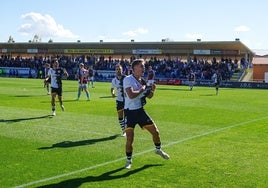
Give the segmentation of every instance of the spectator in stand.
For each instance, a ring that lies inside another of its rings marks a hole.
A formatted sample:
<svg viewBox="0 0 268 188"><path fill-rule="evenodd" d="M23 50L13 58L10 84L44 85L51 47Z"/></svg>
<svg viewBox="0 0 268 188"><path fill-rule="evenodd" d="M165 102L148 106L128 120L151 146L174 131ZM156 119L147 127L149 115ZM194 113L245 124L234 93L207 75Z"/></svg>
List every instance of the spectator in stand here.
<svg viewBox="0 0 268 188"><path fill-rule="evenodd" d="M156 77L165 78L172 78L187 79L188 72L186 71L191 68L196 74L196 79L201 79L210 80L214 70L218 69L222 74L223 80L232 78L232 73L239 71L240 67L245 69L248 65L248 62L243 57L239 62L236 58L233 63L230 58L216 58L211 59L211 62L207 59L196 57L185 59L183 63L183 58L173 58L162 59L155 57L151 57L147 63L152 66ZM75 79L76 71L79 63L83 63L87 66L90 65L94 65L94 69L99 70L114 70L114 66L119 62L123 68L123 72L127 75L131 74L131 69L127 66L131 63L127 60L112 59L112 57L107 57L87 56L86 58L83 56L57 56L57 58L61 60L60 62L60 66L66 69L70 75L69 79ZM49 57L35 56L29 58L25 58L18 56L14 58L10 58L9 56L0 56L0 67L16 67L29 68L33 71L29 76L30 78L38 76L38 71L43 65L44 60L50 63L49 59L53 59L53 57ZM93 70L93 79L97 78ZM14 76L14 74L10 74L7 72L7 76ZM99 76L102 74L100 72Z"/></svg>

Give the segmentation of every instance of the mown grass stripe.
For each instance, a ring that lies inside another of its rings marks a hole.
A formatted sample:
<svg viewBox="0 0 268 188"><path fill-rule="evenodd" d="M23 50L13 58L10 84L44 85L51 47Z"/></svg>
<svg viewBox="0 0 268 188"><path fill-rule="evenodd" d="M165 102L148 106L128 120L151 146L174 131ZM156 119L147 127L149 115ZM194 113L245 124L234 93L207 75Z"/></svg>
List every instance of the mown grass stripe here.
<svg viewBox="0 0 268 188"><path fill-rule="evenodd" d="M103 163L93 166L78 170L67 173L62 174L55 176L43 179L42 179L13 187L15 188L23 188L41 183L46 182L64 177L65 177L83 172L100 167L114 163L120 161L125 160L125 157L123 157L121 158ZM238 123L236 124L221 128L205 132L201 134L178 140L178 141L171 142L167 144L163 145L163 147L166 147L181 143L186 141L193 140L193 139L209 135L223 131L229 129L247 124L256 122L267 119L268 117L268 116L264 116L264 117L259 118L243 122ZM134 156L137 156L145 154L149 152L153 151L153 149L148 149L150 150L145 150L145 151L134 154Z"/></svg>

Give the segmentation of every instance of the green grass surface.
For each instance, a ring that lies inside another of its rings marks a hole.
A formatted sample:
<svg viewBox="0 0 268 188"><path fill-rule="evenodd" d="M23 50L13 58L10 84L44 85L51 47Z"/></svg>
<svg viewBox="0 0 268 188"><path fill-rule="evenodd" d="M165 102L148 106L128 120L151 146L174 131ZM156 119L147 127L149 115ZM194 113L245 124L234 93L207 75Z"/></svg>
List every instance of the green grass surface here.
<svg viewBox="0 0 268 188"><path fill-rule="evenodd" d="M81 94L81 101L76 101L77 91L77 81L64 81L63 92L64 103L66 110L62 112L57 101L57 116L51 117L50 97L46 94L42 80L30 79L0 78L0 187L7 187L129 187L244 187L268 187L268 114L267 110L268 102L268 90L257 90L220 88L219 95L215 96L215 90L211 87L194 87L193 92L186 86L157 86L154 98L147 100L146 109L156 123L160 131L163 149L171 156L170 160L164 160L154 153L154 148L150 134L137 126L135 130L133 165L130 170L124 169L125 161L125 138L119 136L121 132L118 123L115 107L115 99L110 97L110 83L95 83L96 88L90 88L91 100L86 102L85 92Z"/></svg>

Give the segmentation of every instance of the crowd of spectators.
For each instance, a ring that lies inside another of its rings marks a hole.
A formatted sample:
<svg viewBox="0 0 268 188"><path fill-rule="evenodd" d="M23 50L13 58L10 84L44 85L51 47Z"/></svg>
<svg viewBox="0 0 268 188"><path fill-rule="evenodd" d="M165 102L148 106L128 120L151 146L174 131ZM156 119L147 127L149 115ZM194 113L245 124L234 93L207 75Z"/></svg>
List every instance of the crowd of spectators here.
<svg viewBox="0 0 268 188"><path fill-rule="evenodd" d="M164 58L152 57L148 59L146 57L146 69L151 65L156 74L156 78L186 79L192 69L196 76L196 79L203 80L210 80L215 70L219 70L222 75L223 80L230 80L233 74L234 73L247 68L248 64L246 60L243 58L239 60L235 59L227 58L222 58L216 59L216 57L211 59L203 58L199 58L195 57L186 59L174 58ZM75 79L75 75L78 68L79 63L84 63L86 67L92 65L95 72L95 80L103 79L108 76L101 73L104 71L115 71L115 66L118 62L122 65L124 73L127 74L131 71L130 66L131 61L137 58L133 56L128 59L114 59L110 57L105 58L104 56L82 56L55 56L59 59L60 67L65 67L71 77L68 79ZM29 68L37 71L37 78L43 78L43 71L45 63L51 63L51 60L56 57L49 56L45 57L39 56L27 57L23 57L19 56L15 57L3 56L3 54L0 58L0 67L6 67ZM107 77L112 77L115 75L111 74Z"/></svg>

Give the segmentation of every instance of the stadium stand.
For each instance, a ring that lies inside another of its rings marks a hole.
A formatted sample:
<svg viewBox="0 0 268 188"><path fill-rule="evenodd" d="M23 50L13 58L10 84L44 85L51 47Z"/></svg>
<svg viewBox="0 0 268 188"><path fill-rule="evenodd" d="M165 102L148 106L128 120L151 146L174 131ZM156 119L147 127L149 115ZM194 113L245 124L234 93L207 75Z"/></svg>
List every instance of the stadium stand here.
<svg viewBox="0 0 268 188"><path fill-rule="evenodd" d="M156 72L156 77L159 81L167 79L185 80L190 70L194 71L198 80L210 80L213 73L218 68L223 75L223 79L227 81L238 81L243 76L254 56L253 52L237 39L234 41L225 41L205 42L201 41L187 42L168 42L164 41L160 42L105 42L81 43L40 43L0 43L1 54L0 61L1 76L18 77L24 77L43 78L43 68L45 63L50 63L52 58L57 57L60 61L60 66L65 67L70 75L69 79L75 79L75 75L79 63L83 62L87 66L92 65L95 71L95 79L102 81L109 81L114 75L114 68L115 64L120 63L123 67L126 74L128 74L131 61L136 58L144 58L146 61L146 69L150 64ZM181 83L180 81L175 83Z"/></svg>

